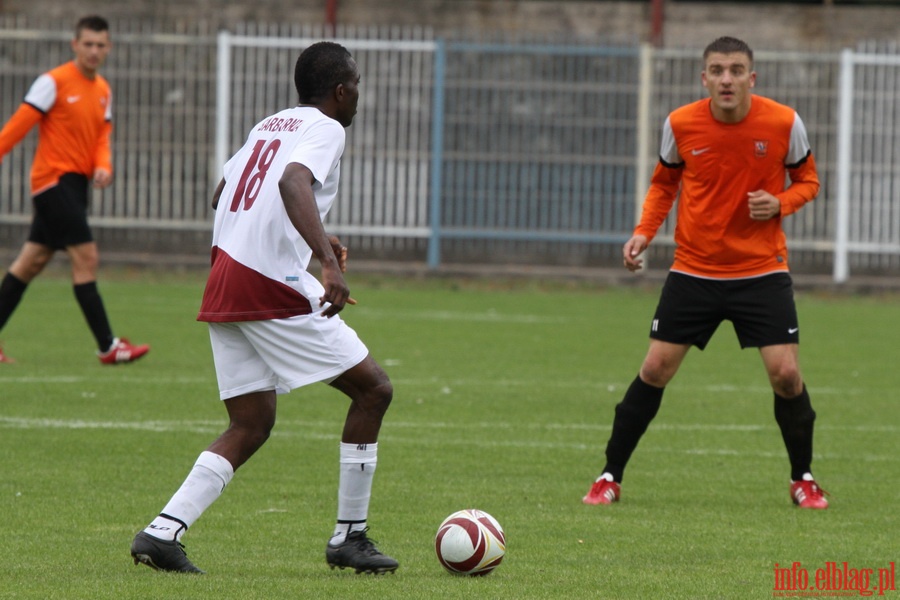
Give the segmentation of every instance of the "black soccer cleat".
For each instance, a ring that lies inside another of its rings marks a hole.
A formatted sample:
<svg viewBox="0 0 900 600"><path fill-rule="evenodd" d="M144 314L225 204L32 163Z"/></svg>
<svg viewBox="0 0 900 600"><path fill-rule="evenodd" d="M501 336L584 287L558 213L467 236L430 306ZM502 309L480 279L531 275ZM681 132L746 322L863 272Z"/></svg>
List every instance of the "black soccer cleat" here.
<svg viewBox="0 0 900 600"><path fill-rule="evenodd" d="M131 548L131 554L135 565L142 563L155 570L173 572L204 574L205 572L198 568L189 561L184 550L184 546L180 542L161 540L142 531L135 536Z"/></svg>
<svg viewBox="0 0 900 600"><path fill-rule="evenodd" d="M349 533L345 541L337 546L326 545L326 561L333 570L336 566L341 569L350 568L354 569L357 574L364 573L381 574L395 572L399 565L396 560L383 554L375 547L374 542L367 537L368 527L364 530Z"/></svg>

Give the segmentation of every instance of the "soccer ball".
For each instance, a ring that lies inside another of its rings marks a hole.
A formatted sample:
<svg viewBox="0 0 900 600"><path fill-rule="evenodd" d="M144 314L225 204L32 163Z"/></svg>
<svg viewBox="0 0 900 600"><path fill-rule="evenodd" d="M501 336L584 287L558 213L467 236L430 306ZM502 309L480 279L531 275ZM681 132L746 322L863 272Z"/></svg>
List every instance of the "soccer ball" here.
<svg viewBox="0 0 900 600"><path fill-rule="evenodd" d="M487 575L499 565L505 555L506 539L502 527L489 513L475 509L466 509L451 514L439 526L435 539L435 548L438 559L443 567L452 574L475 576Z"/></svg>

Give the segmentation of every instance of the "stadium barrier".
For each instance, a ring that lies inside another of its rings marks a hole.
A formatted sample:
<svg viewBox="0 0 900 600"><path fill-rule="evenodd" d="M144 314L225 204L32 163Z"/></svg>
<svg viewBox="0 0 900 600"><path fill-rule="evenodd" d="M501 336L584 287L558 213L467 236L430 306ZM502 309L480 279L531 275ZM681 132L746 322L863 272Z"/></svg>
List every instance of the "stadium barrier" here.
<svg viewBox="0 0 900 600"><path fill-rule="evenodd" d="M341 190L328 228L352 243L357 256L424 261L433 269L446 262L588 266L619 265L620 244L630 235L657 154L660 125L670 109L703 96L698 49L657 49L627 40L474 41L437 39L424 30L344 29L337 36L355 55L363 76L359 114L348 135ZM224 162L256 120L296 102L292 84L293 62L304 45L327 36L314 26L248 24L233 32L151 29L137 22L113 24L115 47L103 72L113 85L115 183L92 201L92 223L105 234L104 247L117 244L146 253L205 253L212 214L208 203ZM830 273L836 282L846 281L852 272L895 276L900 270L900 58L895 45L866 44L839 52L781 52L762 49L756 52L757 92L793 106L803 116L819 167L822 186L818 199L785 221L794 272ZM70 58L68 26L32 28L0 27L0 115L10 116L36 75ZM31 215L27 176L36 136L32 135L0 164L0 226L24 228ZM665 225L647 261L664 266L672 250L672 218ZM21 239L10 239L3 245L16 248Z"/></svg>

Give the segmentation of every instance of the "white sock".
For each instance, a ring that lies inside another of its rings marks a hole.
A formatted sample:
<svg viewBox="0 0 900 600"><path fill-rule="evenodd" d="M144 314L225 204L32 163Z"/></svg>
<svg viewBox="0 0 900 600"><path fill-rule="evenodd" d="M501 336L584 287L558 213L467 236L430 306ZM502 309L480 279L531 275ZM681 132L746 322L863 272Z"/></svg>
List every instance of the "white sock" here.
<svg viewBox="0 0 900 600"><path fill-rule="evenodd" d="M199 456L193 468L179 489L173 496L160 514L144 531L150 535L161 539L178 541L184 533L221 494L234 475L233 466L224 458L211 452L204 451Z"/></svg>
<svg viewBox="0 0 900 600"><path fill-rule="evenodd" d="M333 546L344 542L348 533L365 529L373 479L377 463L377 443L363 444L351 444L341 442L340 447L340 470L338 498L337 522L330 542Z"/></svg>
<svg viewBox="0 0 900 600"><path fill-rule="evenodd" d="M598 482L602 480L605 480L609 482L614 482L614 478L613 478L612 474L608 473L609 472L605 472L594 481Z"/></svg>

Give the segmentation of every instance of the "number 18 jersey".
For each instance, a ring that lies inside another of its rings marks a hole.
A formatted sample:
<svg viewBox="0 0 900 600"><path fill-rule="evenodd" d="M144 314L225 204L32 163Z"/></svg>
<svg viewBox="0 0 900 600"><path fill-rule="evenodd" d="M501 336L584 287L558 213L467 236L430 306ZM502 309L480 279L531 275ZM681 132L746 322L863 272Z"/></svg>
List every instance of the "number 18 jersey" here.
<svg viewBox="0 0 900 600"><path fill-rule="evenodd" d="M212 265L197 320L209 322L230 322L277 319L313 313L325 291L318 280L306 271L313 253L289 220L281 198L278 183L288 163L300 163L307 167L315 178L313 190L320 218L324 220L336 197L340 172L340 159L345 145L345 132L342 126L313 107L294 107L268 117L252 128L244 145L224 166L224 185L216 211L212 245Z"/></svg>

